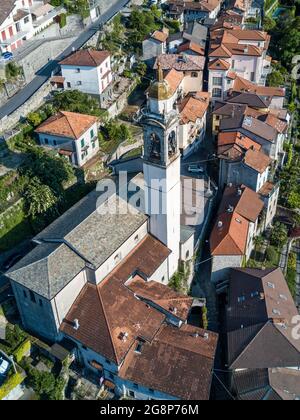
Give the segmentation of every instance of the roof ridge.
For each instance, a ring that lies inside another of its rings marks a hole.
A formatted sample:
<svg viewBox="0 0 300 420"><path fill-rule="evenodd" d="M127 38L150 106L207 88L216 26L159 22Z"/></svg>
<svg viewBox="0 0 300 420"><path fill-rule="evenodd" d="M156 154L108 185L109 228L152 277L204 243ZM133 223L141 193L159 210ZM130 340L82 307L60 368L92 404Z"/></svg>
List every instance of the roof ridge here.
<svg viewBox="0 0 300 420"><path fill-rule="evenodd" d="M64 116L65 117L72 132L75 138L77 138L77 134L76 134L69 118L73 118L72 117L67 111L67 115L65 111L61 111Z"/></svg>
<svg viewBox="0 0 300 420"><path fill-rule="evenodd" d="M113 352L115 356L115 360L117 361L118 364L118 357L116 351L116 349L114 345L111 333L110 325L108 319L105 308L99 288L99 286L101 283L97 285L96 284L96 288L99 299L103 312L103 313L108 330L109 334L109 336L112 346Z"/></svg>
<svg viewBox="0 0 300 420"><path fill-rule="evenodd" d="M249 347L254 341L261 333L264 328L265 328L268 323L270 323L270 320L268 320L268 321L264 323L260 323L253 325L253 327L257 325L263 324L258 332L250 341L245 347L243 350L233 362L232 362L230 367L240 359L243 354L244 356L244 354ZM252 326L247 327L248 328Z"/></svg>

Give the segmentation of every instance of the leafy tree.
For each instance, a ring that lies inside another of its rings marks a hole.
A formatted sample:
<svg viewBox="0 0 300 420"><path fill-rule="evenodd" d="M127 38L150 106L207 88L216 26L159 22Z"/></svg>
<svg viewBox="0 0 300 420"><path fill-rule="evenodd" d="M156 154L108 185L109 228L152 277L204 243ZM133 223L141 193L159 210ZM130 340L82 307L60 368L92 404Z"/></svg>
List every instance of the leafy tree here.
<svg viewBox="0 0 300 420"><path fill-rule="evenodd" d="M48 185L42 184L38 177L34 177L30 182L25 191L24 195L28 209L28 214L34 218L39 215L47 212L51 208L55 207L57 203L58 199L55 194Z"/></svg>
<svg viewBox="0 0 300 420"><path fill-rule="evenodd" d="M57 93L54 97L52 105L56 110L61 110L80 113L85 114L100 116L101 114L99 103L96 99L84 93L77 90L70 91L65 91L61 93Z"/></svg>
<svg viewBox="0 0 300 420"><path fill-rule="evenodd" d="M51 155L42 149L37 147L35 147L32 151L23 165L20 169L21 175L25 175L30 179L37 177L41 183L49 187L56 195L60 195L63 189L62 184L70 180L74 175L74 171L70 163L62 157L56 157Z"/></svg>
<svg viewBox="0 0 300 420"><path fill-rule="evenodd" d="M36 112L32 112L27 115L27 120L32 126L36 127L40 125L42 121L42 118L40 114Z"/></svg>
<svg viewBox="0 0 300 420"><path fill-rule="evenodd" d="M287 242L288 238L288 234L287 229L285 225L279 222L276 222L273 229L271 234L270 239L271 244L278 247L278 248L282 248Z"/></svg>
<svg viewBox="0 0 300 420"><path fill-rule="evenodd" d="M288 201L288 206L292 209L299 209L300 207L300 193L294 191L289 194Z"/></svg>
<svg viewBox="0 0 300 420"><path fill-rule="evenodd" d="M264 31L269 32L273 30L276 26L276 21L270 17L269 16L265 16L263 21L263 25Z"/></svg>
<svg viewBox="0 0 300 420"><path fill-rule="evenodd" d="M271 73L270 73L267 78L267 84L272 87L279 87L283 85L284 85L285 80L283 75L280 71L276 70Z"/></svg>
<svg viewBox="0 0 300 420"><path fill-rule="evenodd" d="M146 75L147 69L147 65L143 62L139 62L137 66L136 70L139 75L143 77L144 76Z"/></svg>

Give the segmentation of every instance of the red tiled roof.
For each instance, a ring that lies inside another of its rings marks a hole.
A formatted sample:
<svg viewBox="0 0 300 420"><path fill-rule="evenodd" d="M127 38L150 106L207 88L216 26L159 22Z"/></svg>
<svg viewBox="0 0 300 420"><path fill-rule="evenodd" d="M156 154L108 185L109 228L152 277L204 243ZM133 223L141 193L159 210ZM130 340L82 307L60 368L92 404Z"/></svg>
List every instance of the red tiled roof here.
<svg viewBox="0 0 300 420"><path fill-rule="evenodd" d="M98 67L111 55L109 51L99 51L86 49L84 50L80 50L75 52L65 59L58 64L65 65L89 67Z"/></svg>
<svg viewBox="0 0 300 420"><path fill-rule="evenodd" d="M264 206L263 201L259 198L259 194L246 187L237 187L233 186L225 189L222 200L220 205L217 219L210 237L210 245L212 255L244 255L246 250L247 245L249 224L250 222L255 223Z"/></svg>
<svg viewBox="0 0 300 420"><path fill-rule="evenodd" d="M197 92L196 94L187 96L178 104L179 108L181 120L181 124L185 124L189 122L196 122L198 119L203 117L208 108L209 104L209 93L205 92Z"/></svg>
<svg viewBox="0 0 300 420"><path fill-rule="evenodd" d="M167 82L174 93L178 88L184 77L183 73L178 71L173 68L172 68L165 77L164 80L167 81Z"/></svg>
<svg viewBox="0 0 300 420"><path fill-rule="evenodd" d="M177 397L183 400L208 400L210 395L211 380L218 337L215 333L207 332L189 325L183 325L180 329L170 325L163 325L159 332L151 343L143 343L138 354L135 350L137 346L133 346L119 372L121 378L146 386L147 388L159 390L164 393Z"/></svg>
<svg viewBox="0 0 300 420"><path fill-rule="evenodd" d="M193 298L181 294L173 291L173 290L156 281L144 281L141 277L137 275L131 280L126 283L126 286L134 293L138 296L144 299L149 300L153 302L174 316L179 318L184 321L186 321L193 302Z"/></svg>
<svg viewBox="0 0 300 420"><path fill-rule="evenodd" d="M251 149L249 149L245 154L244 161L245 165L246 165L260 173L263 173L270 165L272 161L272 159L264 153L260 151Z"/></svg>
<svg viewBox="0 0 300 420"><path fill-rule="evenodd" d="M37 133L41 133L74 139L79 139L79 137L87 131L92 125L96 123L98 119L96 117L88 115L70 112L64 111L60 111L55 115L51 117L44 122L35 130Z"/></svg>
<svg viewBox="0 0 300 420"><path fill-rule="evenodd" d="M168 33L162 31L158 31L158 30L154 32L151 36L151 38L152 38L162 43L166 42L167 39L169 35Z"/></svg>
<svg viewBox="0 0 300 420"><path fill-rule="evenodd" d="M178 51L179 53L184 52L189 50L194 52L202 56L204 56L205 52L204 48L203 48L198 44L194 42L190 41L188 42L183 44L178 47Z"/></svg>
<svg viewBox="0 0 300 420"><path fill-rule="evenodd" d="M82 291L70 310L61 326L63 332L98 353L119 364L123 359L134 341L139 337L149 340L153 338L164 320L165 316L137 298L124 284L136 270L150 278L171 252L163 244L150 235L148 235L116 269L97 286L88 283ZM78 318L80 326L78 330L73 329L73 320ZM123 334L127 334L127 338L124 340ZM92 307L94 312L89 312Z"/></svg>
<svg viewBox="0 0 300 420"><path fill-rule="evenodd" d="M209 63L208 68L211 70L225 70L223 71L229 70L230 66L230 65L226 60L222 59L217 59L213 60Z"/></svg>

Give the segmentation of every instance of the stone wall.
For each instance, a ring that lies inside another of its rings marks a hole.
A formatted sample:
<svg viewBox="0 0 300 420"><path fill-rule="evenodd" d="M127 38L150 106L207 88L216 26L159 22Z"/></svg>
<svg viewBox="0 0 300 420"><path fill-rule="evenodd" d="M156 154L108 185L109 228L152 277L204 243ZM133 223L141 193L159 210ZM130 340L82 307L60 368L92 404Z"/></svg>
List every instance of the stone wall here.
<svg viewBox="0 0 300 420"><path fill-rule="evenodd" d="M26 85L26 83L24 78L23 76L12 82L6 82L0 90L0 106L2 106L6 103L8 99L15 95L18 91ZM1 75L0 78L1 80Z"/></svg>
<svg viewBox="0 0 300 420"><path fill-rule="evenodd" d="M31 112L37 109L45 102L45 98L48 96L52 89L49 81L43 85L40 89L35 92L28 101L24 103L24 104L8 117L3 118L0 122L0 133L11 129L17 125L20 121L20 119L24 118Z"/></svg>

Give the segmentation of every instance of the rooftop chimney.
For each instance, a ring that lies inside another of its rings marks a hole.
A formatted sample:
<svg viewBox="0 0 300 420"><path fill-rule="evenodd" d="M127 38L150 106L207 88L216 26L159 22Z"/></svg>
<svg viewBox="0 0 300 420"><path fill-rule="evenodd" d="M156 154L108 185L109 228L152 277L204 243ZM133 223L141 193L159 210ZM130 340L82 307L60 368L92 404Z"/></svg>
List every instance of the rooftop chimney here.
<svg viewBox="0 0 300 420"><path fill-rule="evenodd" d="M73 324L73 328L74 330L78 330L80 326L79 321L78 319L74 319Z"/></svg>

